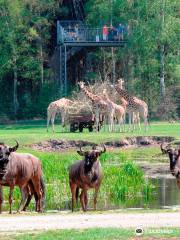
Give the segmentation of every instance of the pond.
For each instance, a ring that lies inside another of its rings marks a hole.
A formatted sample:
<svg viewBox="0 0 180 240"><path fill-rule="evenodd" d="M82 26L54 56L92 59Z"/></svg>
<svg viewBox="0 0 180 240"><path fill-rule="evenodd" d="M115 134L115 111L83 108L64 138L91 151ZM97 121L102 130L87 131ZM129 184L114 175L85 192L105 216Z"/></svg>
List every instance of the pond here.
<svg viewBox="0 0 180 240"><path fill-rule="evenodd" d="M146 179L149 181L153 184L153 189L149 197L140 195L135 197L125 198L118 202L117 201L113 202L112 199L110 200L100 194L99 198L98 199L98 209L101 210L105 210L120 209L124 208L133 209L172 209L176 207L180 207L180 190L177 185L176 183L176 179L171 177L163 176L164 175L154 178ZM89 209L93 208L93 201L92 196L90 193ZM70 208L68 207L70 206L66 205L65 209Z"/></svg>
<svg viewBox="0 0 180 240"><path fill-rule="evenodd" d="M161 177L150 180L154 183L155 187L154 191L153 192L153 200L149 205L150 208L171 208L175 207L180 206L180 190L177 185L176 183L176 179L174 178Z"/></svg>
<svg viewBox="0 0 180 240"><path fill-rule="evenodd" d="M97 210L104 210L127 209L173 209L180 206L180 190L176 183L176 179L168 175L160 175L157 177L147 178L147 181L152 184L151 192L144 192L144 194L137 194L136 196L132 195L124 197L120 200L116 201L108 198L108 194L101 191L99 194L98 199ZM53 196L46 196L53 201L46 201L46 210L51 212L56 210L61 211L66 210L70 210L71 201L70 196L62 197L61 199L53 198ZM93 209L93 192L92 190L88 192L88 197L89 201L88 205L88 209ZM19 197L15 199L13 204L14 206L14 211L18 207L20 199L20 192ZM7 200L6 200L3 207L4 210L9 210L9 205ZM34 199L33 199L29 208L34 211ZM79 202L77 209L78 211L80 207L80 203ZM6 189L7 193L9 192L9 189ZM56 187L59 188L59 186ZM54 184L53 187L54 189Z"/></svg>
<svg viewBox="0 0 180 240"><path fill-rule="evenodd" d="M146 179L149 181L153 184L153 187L152 192L148 198L147 197L146 195L142 196L141 195L133 198L133 197L129 199L127 197L125 200L118 203L107 200L107 198L104 202L101 197L99 204L100 208L103 209L110 209L127 208L148 209L146 208L153 209L171 209L176 207L180 207L180 190L178 187L176 183L176 179L172 177L168 177L164 175L161 176L160 177Z"/></svg>

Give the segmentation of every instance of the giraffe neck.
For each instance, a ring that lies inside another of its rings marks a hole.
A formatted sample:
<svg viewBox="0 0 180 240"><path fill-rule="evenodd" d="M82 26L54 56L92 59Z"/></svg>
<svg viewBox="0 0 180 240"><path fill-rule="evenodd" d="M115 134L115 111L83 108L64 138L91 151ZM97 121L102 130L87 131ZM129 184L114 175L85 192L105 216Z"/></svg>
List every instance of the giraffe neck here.
<svg viewBox="0 0 180 240"><path fill-rule="evenodd" d="M96 96L92 93L89 91L88 92L88 88L87 90L84 86L82 89L81 87L82 90L88 98L92 101L94 101Z"/></svg>
<svg viewBox="0 0 180 240"><path fill-rule="evenodd" d="M117 86L116 85L116 90L120 96L126 100L128 102L134 99L133 98L133 97L130 96L127 92L127 91L122 89Z"/></svg>
<svg viewBox="0 0 180 240"><path fill-rule="evenodd" d="M107 101L111 102L109 101L111 101L106 93L104 96L104 100Z"/></svg>
<svg viewBox="0 0 180 240"><path fill-rule="evenodd" d="M121 104L124 108L125 107L129 104L128 103L123 97L120 98Z"/></svg>

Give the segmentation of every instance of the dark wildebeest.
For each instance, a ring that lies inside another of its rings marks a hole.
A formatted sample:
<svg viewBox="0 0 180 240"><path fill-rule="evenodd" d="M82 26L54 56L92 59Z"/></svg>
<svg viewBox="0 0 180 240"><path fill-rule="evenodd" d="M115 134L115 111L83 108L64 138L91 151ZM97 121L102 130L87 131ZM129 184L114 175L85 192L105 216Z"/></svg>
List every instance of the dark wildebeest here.
<svg viewBox="0 0 180 240"><path fill-rule="evenodd" d="M0 205L2 205L2 186L10 186L9 200L10 208L10 213L12 213L12 209L13 191L15 186L19 186L21 193L22 197L19 209L18 211L25 210L30 201L33 194L35 195L36 205L36 210L41 213L42 209L42 201L44 197L44 184L42 176L42 170L40 160L34 156L30 154L26 153L17 153L15 152L19 146L18 143L14 147L10 147L1 143L0 146L0 167L1 171L0 184L1 189L0 192Z"/></svg>
<svg viewBox="0 0 180 240"><path fill-rule="evenodd" d="M76 151L79 155L84 156L84 159L80 161L75 162L74 164L70 166L69 173L69 178L72 197L72 212L74 209L74 203L77 202L78 198L78 193L80 187L82 190L80 196L80 200L83 211L86 211L88 202L87 191L90 187L95 189L94 198L94 209L96 209L97 197L98 191L100 187L103 175L102 172L101 165L98 159L98 158L101 154L106 152L106 150L105 146L103 146L104 150L98 150L94 148L90 151L83 151L80 147L80 151Z"/></svg>
<svg viewBox="0 0 180 240"><path fill-rule="evenodd" d="M180 149L176 149L172 148L169 144L167 145L165 145L161 144L161 150L163 154L168 154L170 162L170 170L172 175L176 177L177 181L177 184L180 189Z"/></svg>

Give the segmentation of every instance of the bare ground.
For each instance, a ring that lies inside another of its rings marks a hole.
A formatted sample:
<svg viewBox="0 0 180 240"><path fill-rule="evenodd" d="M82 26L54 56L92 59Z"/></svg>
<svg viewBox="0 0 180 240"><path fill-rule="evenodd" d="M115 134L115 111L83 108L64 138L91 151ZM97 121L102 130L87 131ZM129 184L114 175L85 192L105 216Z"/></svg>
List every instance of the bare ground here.
<svg viewBox="0 0 180 240"><path fill-rule="evenodd" d="M148 146L157 146L161 143L163 142L165 143L169 143L173 141L175 139L172 137L161 137L157 136L147 137L140 136L138 137L130 137L124 138L120 140L105 142L104 143L107 147L113 149L111 148L128 147ZM84 147L88 147L97 146L97 144L92 142L80 140L49 140L42 142L31 145L33 149L41 151L56 152L66 151L70 149L76 149L80 146Z"/></svg>
<svg viewBox="0 0 180 240"><path fill-rule="evenodd" d="M111 228L109 227L118 228L134 228L140 227L144 229L147 228L160 228L164 227L168 228L175 227L177 228L180 227L180 212L148 213L123 213L119 212L115 213L110 212L100 213L76 213L72 214L68 212L64 213L59 213L55 214L41 215L37 214L32 216L25 214L9 216L5 215L0 218L0 233L4 233L29 231L33 231L37 230L39 231L44 230L67 229L73 229L96 228Z"/></svg>

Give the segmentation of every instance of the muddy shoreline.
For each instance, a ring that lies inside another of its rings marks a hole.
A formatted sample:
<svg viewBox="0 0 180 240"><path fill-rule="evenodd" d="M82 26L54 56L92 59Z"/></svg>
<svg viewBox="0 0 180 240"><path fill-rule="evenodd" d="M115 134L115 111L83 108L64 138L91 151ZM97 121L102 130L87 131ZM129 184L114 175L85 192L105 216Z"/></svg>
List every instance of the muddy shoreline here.
<svg viewBox="0 0 180 240"><path fill-rule="evenodd" d="M169 143L175 140L175 138L171 137L167 137L153 136L149 137L139 136L140 137L135 137L129 138L131 137L124 138L120 140L103 142L107 148L118 148L141 147L159 146L162 142L165 143ZM52 152L56 152L67 151L72 149L76 149L80 147L87 147L98 146L98 144L92 142L80 140L49 140L42 142L31 145L29 146L35 150L42 151Z"/></svg>

